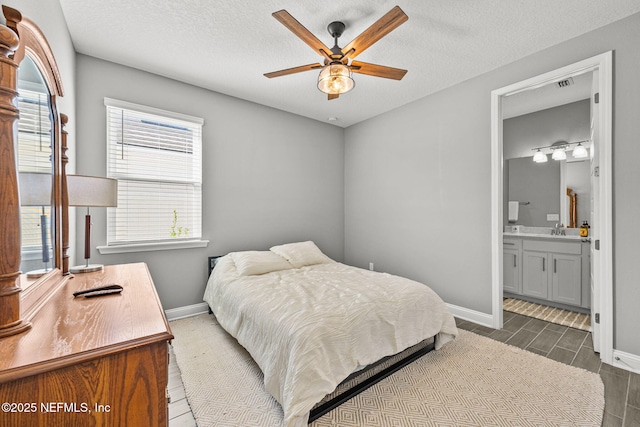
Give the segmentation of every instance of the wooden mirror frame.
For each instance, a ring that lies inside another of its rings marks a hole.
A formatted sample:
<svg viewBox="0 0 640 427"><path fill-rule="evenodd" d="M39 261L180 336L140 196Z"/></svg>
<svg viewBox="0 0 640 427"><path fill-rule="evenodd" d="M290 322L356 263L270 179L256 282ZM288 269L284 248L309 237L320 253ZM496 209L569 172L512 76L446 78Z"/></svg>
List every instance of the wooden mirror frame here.
<svg viewBox="0 0 640 427"><path fill-rule="evenodd" d="M35 23L23 17L19 11L3 5L2 9L6 20L6 25L0 25L0 338L27 331L31 325L30 320L56 290L66 282L69 273L68 250L69 246L68 231L68 200L66 180L67 148L65 125L68 119L57 111L56 98L64 95L59 71L52 51L44 35ZM19 271L21 260L20 214L18 175L16 168L17 124L19 113L17 106L17 69L26 54L33 60L43 77L49 91L52 117L52 162L53 174L52 197L52 222L54 254L54 269L32 283L22 292L21 282L27 284L25 276Z"/></svg>

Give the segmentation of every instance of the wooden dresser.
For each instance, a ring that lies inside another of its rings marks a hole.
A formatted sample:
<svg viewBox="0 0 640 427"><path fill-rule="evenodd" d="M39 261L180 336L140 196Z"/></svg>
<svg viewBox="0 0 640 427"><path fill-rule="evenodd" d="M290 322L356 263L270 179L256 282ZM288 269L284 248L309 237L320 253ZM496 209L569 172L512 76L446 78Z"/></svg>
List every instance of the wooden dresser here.
<svg viewBox="0 0 640 427"><path fill-rule="evenodd" d="M31 319L32 327L27 332L0 339L0 426L166 426L168 422L166 389L168 378L168 342L173 338L146 265L139 263L104 267L104 271L68 277ZM110 283L120 284L124 288L122 293L93 298L73 297L75 291Z"/></svg>

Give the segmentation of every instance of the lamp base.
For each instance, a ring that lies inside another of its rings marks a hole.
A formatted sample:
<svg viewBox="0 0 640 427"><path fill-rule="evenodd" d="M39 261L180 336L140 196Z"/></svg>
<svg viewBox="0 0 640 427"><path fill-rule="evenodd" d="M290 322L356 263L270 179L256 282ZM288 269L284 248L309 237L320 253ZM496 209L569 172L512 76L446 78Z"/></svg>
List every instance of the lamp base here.
<svg viewBox="0 0 640 427"><path fill-rule="evenodd" d="M103 270L104 265L100 264L87 264L89 265L84 265L72 267L68 271L73 274L84 273L94 272Z"/></svg>
<svg viewBox="0 0 640 427"><path fill-rule="evenodd" d="M46 269L42 269L30 271L25 274L28 279L32 279L39 278L50 272L52 270L49 268L44 268Z"/></svg>

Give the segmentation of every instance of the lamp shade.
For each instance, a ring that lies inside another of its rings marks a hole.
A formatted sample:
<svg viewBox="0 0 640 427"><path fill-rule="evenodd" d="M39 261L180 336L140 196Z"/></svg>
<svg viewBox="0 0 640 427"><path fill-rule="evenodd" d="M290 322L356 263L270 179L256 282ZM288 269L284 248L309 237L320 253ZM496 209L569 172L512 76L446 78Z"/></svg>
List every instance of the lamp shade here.
<svg viewBox="0 0 640 427"><path fill-rule="evenodd" d="M117 207L117 180L109 178L79 175L67 175L67 182L69 206L92 207Z"/></svg>
<svg viewBox="0 0 640 427"><path fill-rule="evenodd" d="M534 155L533 157L533 161L537 163L540 163L547 162L547 155L544 153L539 149L538 149Z"/></svg>
<svg viewBox="0 0 640 427"><path fill-rule="evenodd" d="M588 157L588 152L586 148L580 143L578 143L578 144L574 149L572 153L573 157L576 158L584 158Z"/></svg>
<svg viewBox="0 0 640 427"><path fill-rule="evenodd" d="M565 160L566 158L566 153L564 149L565 148L558 148L553 150L552 159L555 160Z"/></svg>
<svg viewBox="0 0 640 427"><path fill-rule="evenodd" d="M50 206L52 202L52 175L47 173L25 172L19 172L20 206Z"/></svg>
<svg viewBox="0 0 640 427"><path fill-rule="evenodd" d="M318 78L318 89L323 92L329 94L342 94L348 92L353 89L355 83L351 76L351 72L348 67L340 63L336 64L331 64L324 67L321 71Z"/></svg>

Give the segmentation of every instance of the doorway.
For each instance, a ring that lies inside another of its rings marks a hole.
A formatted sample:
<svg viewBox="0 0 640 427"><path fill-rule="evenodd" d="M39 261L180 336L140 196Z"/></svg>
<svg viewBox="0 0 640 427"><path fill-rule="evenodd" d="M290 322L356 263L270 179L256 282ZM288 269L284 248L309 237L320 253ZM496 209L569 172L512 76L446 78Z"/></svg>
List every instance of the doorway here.
<svg viewBox="0 0 640 427"><path fill-rule="evenodd" d="M499 329L503 327L502 304L504 280L503 273L503 235L505 222L503 205L504 197L503 187L505 166L503 154L503 103L508 97L587 73L594 73L593 90L597 113L593 117L591 138L594 144L594 159L591 164L593 204L591 203L592 214L591 245L591 280L594 348L599 349L601 360L607 363L612 363L613 351L613 301L612 278L612 162L611 154L612 105L612 51L602 54L493 91L491 95L492 173L492 327Z"/></svg>

